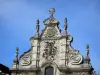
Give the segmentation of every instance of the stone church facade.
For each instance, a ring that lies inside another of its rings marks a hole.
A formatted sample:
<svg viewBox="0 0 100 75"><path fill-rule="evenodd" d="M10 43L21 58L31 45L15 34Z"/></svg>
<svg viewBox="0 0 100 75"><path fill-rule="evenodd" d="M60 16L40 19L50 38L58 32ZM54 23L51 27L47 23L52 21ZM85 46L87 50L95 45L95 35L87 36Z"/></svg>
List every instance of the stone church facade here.
<svg viewBox="0 0 100 75"><path fill-rule="evenodd" d="M16 57L13 62L14 62L10 71L11 71L11 75L91 75L92 70L93 70L92 66L90 62L89 53L89 45L86 46L86 57L83 57L80 52L72 47L71 44L73 40L73 38L72 36L68 34L67 29L68 27L67 22L67 18L64 19L64 30L62 33L61 30L59 27L59 21L55 18L54 17L55 10L56 9L52 8L48 11L50 12L50 17L43 21L45 27L40 34L40 29L39 20L37 20L36 27L36 32L34 36L30 38L31 46L31 47L28 51L24 52L18 59L18 47L16 50Z"/></svg>

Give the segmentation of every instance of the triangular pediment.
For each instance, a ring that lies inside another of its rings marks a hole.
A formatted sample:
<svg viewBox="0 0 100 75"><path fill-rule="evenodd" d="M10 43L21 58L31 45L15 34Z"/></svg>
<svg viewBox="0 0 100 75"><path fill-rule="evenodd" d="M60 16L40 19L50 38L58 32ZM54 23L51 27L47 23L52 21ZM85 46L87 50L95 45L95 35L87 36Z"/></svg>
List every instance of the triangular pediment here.
<svg viewBox="0 0 100 75"><path fill-rule="evenodd" d="M58 29L57 25L50 25L52 26L49 25L48 27L47 25L42 33L41 37L48 38L61 37L61 34L59 28Z"/></svg>

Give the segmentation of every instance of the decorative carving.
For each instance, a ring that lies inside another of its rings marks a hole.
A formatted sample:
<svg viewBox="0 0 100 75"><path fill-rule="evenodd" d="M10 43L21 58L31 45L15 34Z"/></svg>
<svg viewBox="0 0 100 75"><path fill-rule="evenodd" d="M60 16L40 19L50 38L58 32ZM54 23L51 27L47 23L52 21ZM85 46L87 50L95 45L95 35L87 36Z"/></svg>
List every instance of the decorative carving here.
<svg viewBox="0 0 100 75"><path fill-rule="evenodd" d="M83 60L83 58L81 54L80 54L78 50L70 50L68 54L69 58L69 63L73 64L71 65L76 65L80 64Z"/></svg>
<svg viewBox="0 0 100 75"><path fill-rule="evenodd" d="M72 41L73 41L73 37L70 35L68 35L67 40L67 45L70 46Z"/></svg>
<svg viewBox="0 0 100 75"><path fill-rule="evenodd" d="M54 46L54 42L46 42L46 46L44 50L43 57L46 59L54 58L54 57L56 53L57 48Z"/></svg>
<svg viewBox="0 0 100 75"><path fill-rule="evenodd" d="M47 32L46 30L45 36L46 38L50 37L54 37L57 32L57 30L53 27L48 27Z"/></svg>
<svg viewBox="0 0 100 75"><path fill-rule="evenodd" d="M30 55L26 55L21 58L21 62L20 62L22 66L27 66L31 64L31 56Z"/></svg>
<svg viewBox="0 0 100 75"><path fill-rule="evenodd" d="M71 45L71 43L73 40L72 36L70 35L68 35L67 40L67 48L69 61L67 61L73 65L77 65L80 64L83 60L83 58L81 54L80 54L78 50L74 50Z"/></svg>
<svg viewBox="0 0 100 75"><path fill-rule="evenodd" d="M70 58L72 66L73 65L77 65L81 63L82 61L82 55L79 53L75 55L72 55Z"/></svg>

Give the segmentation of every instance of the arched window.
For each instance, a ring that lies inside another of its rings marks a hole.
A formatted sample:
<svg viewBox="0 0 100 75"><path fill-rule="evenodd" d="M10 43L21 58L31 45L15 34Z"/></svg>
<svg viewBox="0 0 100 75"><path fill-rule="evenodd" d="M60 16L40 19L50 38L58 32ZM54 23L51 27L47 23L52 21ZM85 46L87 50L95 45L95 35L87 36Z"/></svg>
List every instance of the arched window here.
<svg viewBox="0 0 100 75"><path fill-rule="evenodd" d="M54 69L53 67L49 66L45 68L45 75L53 75Z"/></svg>

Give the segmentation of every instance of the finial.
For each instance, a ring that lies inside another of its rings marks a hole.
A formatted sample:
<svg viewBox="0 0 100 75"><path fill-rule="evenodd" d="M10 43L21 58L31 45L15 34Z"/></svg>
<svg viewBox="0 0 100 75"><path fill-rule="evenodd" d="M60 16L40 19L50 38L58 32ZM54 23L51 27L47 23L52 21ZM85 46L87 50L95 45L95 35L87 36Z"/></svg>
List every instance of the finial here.
<svg viewBox="0 0 100 75"><path fill-rule="evenodd" d="M39 20L38 18L36 24L39 25Z"/></svg>
<svg viewBox="0 0 100 75"><path fill-rule="evenodd" d="M67 18L65 18L64 20L65 24L67 22Z"/></svg>
<svg viewBox="0 0 100 75"><path fill-rule="evenodd" d="M18 64L18 56L19 52L18 54L19 48L17 46L16 51L16 58L13 60L14 64Z"/></svg>
<svg viewBox="0 0 100 75"><path fill-rule="evenodd" d="M67 18L65 18L64 21L64 29L66 32L67 28Z"/></svg>
<svg viewBox="0 0 100 75"><path fill-rule="evenodd" d="M89 44L87 44L86 47L86 55L89 56Z"/></svg>
<svg viewBox="0 0 100 75"><path fill-rule="evenodd" d="M51 19L52 18L54 13L55 13L55 8L50 8L49 11Z"/></svg>
<svg viewBox="0 0 100 75"><path fill-rule="evenodd" d="M90 60L91 62L89 55L89 44L87 44L86 47L86 52L85 63L86 63L90 64Z"/></svg>
<svg viewBox="0 0 100 75"><path fill-rule="evenodd" d="M85 63L86 63L90 64L90 60L89 53L89 44L87 44L86 47L86 52Z"/></svg>
<svg viewBox="0 0 100 75"><path fill-rule="evenodd" d="M39 32L39 20L37 19L36 24L36 28L38 34Z"/></svg>
<svg viewBox="0 0 100 75"><path fill-rule="evenodd" d="M86 49L89 49L89 44L87 44L86 47Z"/></svg>
<svg viewBox="0 0 100 75"><path fill-rule="evenodd" d="M16 51L16 58L18 58L18 54L19 48L17 46Z"/></svg>

